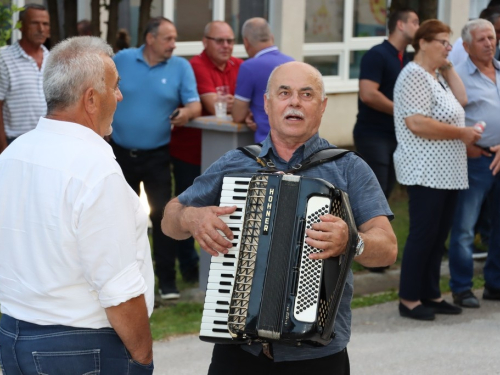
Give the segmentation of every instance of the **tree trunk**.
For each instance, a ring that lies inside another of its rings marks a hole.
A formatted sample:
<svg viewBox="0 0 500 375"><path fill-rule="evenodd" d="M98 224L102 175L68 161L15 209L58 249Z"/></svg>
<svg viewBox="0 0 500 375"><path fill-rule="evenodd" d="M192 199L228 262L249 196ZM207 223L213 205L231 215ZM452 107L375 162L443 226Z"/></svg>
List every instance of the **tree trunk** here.
<svg viewBox="0 0 500 375"><path fill-rule="evenodd" d="M108 9L109 19L108 17L108 22L107 41L110 46L114 47L116 43L116 39L118 28L118 20L119 4L120 0L111 0Z"/></svg>
<svg viewBox="0 0 500 375"><path fill-rule="evenodd" d="M64 0L64 21L65 37L67 38L79 35L78 34L77 27L77 2L73 0Z"/></svg>
<svg viewBox="0 0 500 375"><path fill-rule="evenodd" d="M434 19L437 18L437 14L438 2L437 0L427 0L419 2L419 10L418 8L419 14L420 22L430 19Z"/></svg>
<svg viewBox="0 0 500 375"><path fill-rule="evenodd" d="M137 38L137 47L140 47L143 43L143 34L147 24L150 18L151 5L153 0L141 0L139 14L139 22Z"/></svg>
<svg viewBox="0 0 500 375"><path fill-rule="evenodd" d="M59 16L58 11L58 4L57 0L48 0L47 2L50 19L50 45L53 46L57 44L60 40Z"/></svg>
<svg viewBox="0 0 500 375"><path fill-rule="evenodd" d="M92 35L95 36L99 37L101 36L100 25L100 0L91 0L91 23Z"/></svg>

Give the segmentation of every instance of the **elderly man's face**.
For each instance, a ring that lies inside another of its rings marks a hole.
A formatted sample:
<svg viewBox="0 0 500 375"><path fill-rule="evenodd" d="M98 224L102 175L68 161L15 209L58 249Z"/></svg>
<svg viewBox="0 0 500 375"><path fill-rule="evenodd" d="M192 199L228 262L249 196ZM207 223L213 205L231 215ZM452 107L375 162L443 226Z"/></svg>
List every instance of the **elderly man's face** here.
<svg viewBox="0 0 500 375"><path fill-rule="evenodd" d="M298 62L283 64L274 74L269 89L269 98L265 97L265 109L269 119L273 141L280 141L289 144L295 144L304 143L318 131L326 105L327 99L322 99L322 90L319 73L309 65Z"/></svg>
<svg viewBox="0 0 500 375"><path fill-rule="evenodd" d="M464 43L464 47L470 56L472 60L480 61L485 63L489 62L493 59L495 51L496 45L496 37L494 32L488 27L483 28L478 28L471 31L472 40L470 44Z"/></svg>
<svg viewBox="0 0 500 375"><path fill-rule="evenodd" d="M233 31L229 25L225 23L215 23L211 25L209 33L203 39L203 44L208 57L217 65L223 65L229 60L233 52L234 40L234 35Z"/></svg>
<svg viewBox="0 0 500 375"><path fill-rule="evenodd" d="M103 57L105 64L105 76L104 78L105 88L103 93L99 93L100 103L98 123L98 134L102 136L110 135L112 132L112 123L114 114L116 110L117 103L124 99L118 86L119 78L117 70L113 61L109 56Z"/></svg>
<svg viewBox="0 0 500 375"><path fill-rule="evenodd" d="M173 52L176 47L177 33L176 28L171 22L164 21L159 25L157 35L148 34L147 42L154 54L158 61L163 61L167 60L172 56Z"/></svg>
<svg viewBox="0 0 500 375"><path fill-rule="evenodd" d="M50 35L50 21L48 12L44 10L34 9L31 8L26 11L21 27L22 39L27 41L31 44L38 46L42 45Z"/></svg>

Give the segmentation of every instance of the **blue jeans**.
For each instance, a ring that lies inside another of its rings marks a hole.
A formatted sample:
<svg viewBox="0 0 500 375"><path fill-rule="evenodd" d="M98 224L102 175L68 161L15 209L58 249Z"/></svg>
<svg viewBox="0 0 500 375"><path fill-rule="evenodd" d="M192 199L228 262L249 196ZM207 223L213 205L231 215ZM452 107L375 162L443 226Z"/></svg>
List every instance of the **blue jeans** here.
<svg viewBox="0 0 500 375"><path fill-rule="evenodd" d="M482 156L478 158L468 158L469 190L460 190L452 228L449 248L450 286L454 293L459 293L472 288L474 227L478 218L483 203L488 196L490 207L491 227L487 260L484 267L484 276L487 288L500 289L500 174L493 176L488 167L494 158Z"/></svg>
<svg viewBox="0 0 500 375"><path fill-rule="evenodd" d="M143 365L131 359L130 355L114 330L110 328L94 329L78 328L59 325L38 325L15 319L5 314L0 319L0 367L4 375L39 375L43 374L60 375L148 375L153 373L154 364Z"/></svg>

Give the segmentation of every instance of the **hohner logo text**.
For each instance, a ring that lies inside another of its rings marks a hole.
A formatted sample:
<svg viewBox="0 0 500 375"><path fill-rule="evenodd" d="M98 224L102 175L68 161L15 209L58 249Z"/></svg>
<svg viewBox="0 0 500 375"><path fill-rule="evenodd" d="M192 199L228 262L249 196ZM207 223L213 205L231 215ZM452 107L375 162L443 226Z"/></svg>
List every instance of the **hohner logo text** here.
<svg viewBox="0 0 500 375"><path fill-rule="evenodd" d="M268 192L267 200L265 203L263 222L263 235L267 235L269 230L269 226L272 208L273 202L274 192L274 188L270 188Z"/></svg>

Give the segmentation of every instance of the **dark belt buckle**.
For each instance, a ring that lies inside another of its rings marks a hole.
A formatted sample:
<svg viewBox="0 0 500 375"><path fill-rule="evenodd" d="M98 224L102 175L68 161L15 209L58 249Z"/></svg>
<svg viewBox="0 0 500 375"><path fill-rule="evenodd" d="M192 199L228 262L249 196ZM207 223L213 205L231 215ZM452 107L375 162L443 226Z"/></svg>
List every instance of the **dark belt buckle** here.
<svg viewBox="0 0 500 375"><path fill-rule="evenodd" d="M136 149L132 149L128 151L130 152L129 153L130 157L135 158L139 155L137 155L138 150Z"/></svg>

